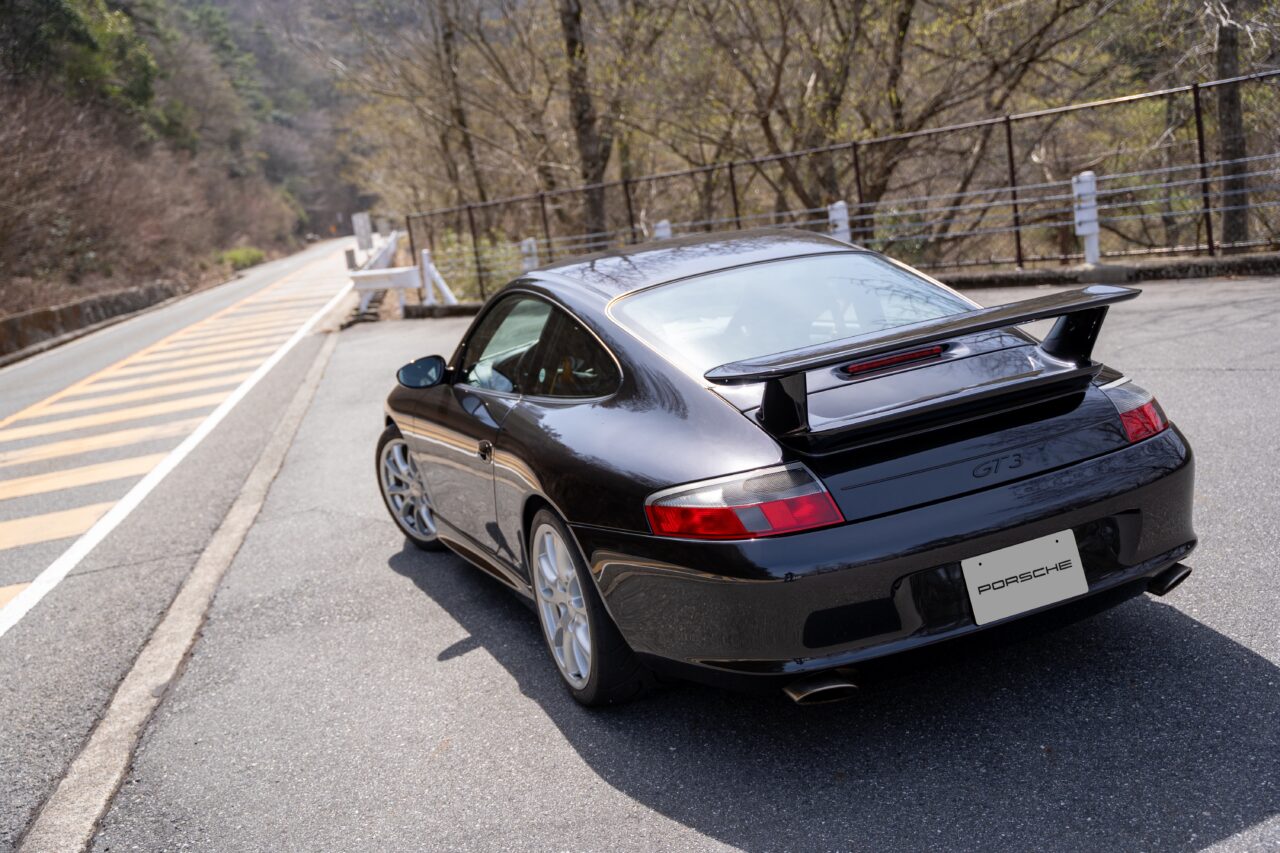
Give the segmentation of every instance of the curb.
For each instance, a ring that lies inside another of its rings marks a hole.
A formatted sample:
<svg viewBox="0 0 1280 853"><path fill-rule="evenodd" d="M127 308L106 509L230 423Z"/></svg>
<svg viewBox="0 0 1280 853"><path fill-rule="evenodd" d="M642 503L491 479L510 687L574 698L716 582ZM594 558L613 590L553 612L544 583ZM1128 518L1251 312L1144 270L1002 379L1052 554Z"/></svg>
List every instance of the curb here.
<svg viewBox="0 0 1280 853"><path fill-rule="evenodd" d="M986 287L1004 287L1106 283L1122 283L1234 276L1280 276L1280 251L1254 254L1155 260L1122 264L1111 264L980 272L957 272L936 274L934 278L958 289Z"/></svg>
<svg viewBox="0 0 1280 853"><path fill-rule="evenodd" d="M406 305L404 311L404 319L410 319L439 318L461 316L468 316L477 314L484 303L478 302L468 302L450 306L442 305Z"/></svg>

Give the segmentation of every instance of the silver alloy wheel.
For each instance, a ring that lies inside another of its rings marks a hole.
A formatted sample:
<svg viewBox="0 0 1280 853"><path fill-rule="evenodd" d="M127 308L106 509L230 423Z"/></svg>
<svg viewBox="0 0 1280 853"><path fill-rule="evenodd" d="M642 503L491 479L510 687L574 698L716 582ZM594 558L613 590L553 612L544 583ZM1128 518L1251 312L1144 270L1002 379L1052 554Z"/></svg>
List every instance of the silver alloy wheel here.
<svg viewBox="0 0 1280 853"><path fill-rule="evenodd" d="M386 442L383 448L379 467L381 487L394 516L404 532L415 539L425 542L435 541L437 533L429 500L418 469L403 439L395 438Z"/></svg>
<svg viewBox="0 0 1280 853"><path fill-rule="evenodd" d="M543 523L536 529L533 539L533 576L539 614L554 658L564 678L576 689L582 689L589 680L591 668L592 638L587 606L569 548L555 527Z"/></svg>

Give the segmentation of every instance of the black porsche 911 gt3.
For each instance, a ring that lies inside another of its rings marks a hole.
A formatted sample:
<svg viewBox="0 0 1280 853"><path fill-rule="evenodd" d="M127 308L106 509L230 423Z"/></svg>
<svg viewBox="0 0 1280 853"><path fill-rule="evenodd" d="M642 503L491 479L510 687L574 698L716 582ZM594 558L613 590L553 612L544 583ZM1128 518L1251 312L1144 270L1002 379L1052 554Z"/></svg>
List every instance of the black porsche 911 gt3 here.
<svg viewBox="0 0 1280 853"><path fill-rule="evenodd" d="M387 508L409 539L423 547L447 546L532 601L556 666L574 697L587 705L629 699L657 672L727 684L780 686L799 702L846 696L869 661L1087 601L1097 608L1146 591L1164 595L1191 572L1179 562L1194 548L1192 450L1149 393L1091 356L1109 305L1138 296L1138 290L1099 285L986 309L900 263L821 235L789 231L757 231L668 240L555 264L517 278L488 301L450 359L428 356L403 367L388 401L376 466ZM1052 317L1057 322L1040 342L1016 326Z"/></svg>

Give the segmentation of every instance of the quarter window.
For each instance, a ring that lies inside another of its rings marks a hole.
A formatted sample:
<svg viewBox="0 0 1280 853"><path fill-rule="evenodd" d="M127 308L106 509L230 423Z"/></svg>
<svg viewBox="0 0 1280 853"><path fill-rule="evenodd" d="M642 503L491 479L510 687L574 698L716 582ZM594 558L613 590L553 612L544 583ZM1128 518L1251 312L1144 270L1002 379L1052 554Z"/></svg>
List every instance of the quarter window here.
<svg viewBox="0 0 1280 853"><path fill-rule="evenodd" d="M617 365L612 357L582 324L563 311L553 309L553 318L547 327L543 342L533 362L524 393L537 396L568 398L586 398L604 396L616 392L621 377Z"/></svg>

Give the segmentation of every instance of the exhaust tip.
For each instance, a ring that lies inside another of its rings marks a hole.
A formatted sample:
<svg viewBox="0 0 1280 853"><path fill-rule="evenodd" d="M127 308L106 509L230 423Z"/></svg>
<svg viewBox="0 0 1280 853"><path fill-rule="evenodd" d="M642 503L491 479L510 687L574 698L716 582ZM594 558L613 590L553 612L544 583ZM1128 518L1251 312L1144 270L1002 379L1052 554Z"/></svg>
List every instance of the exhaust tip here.
<svg viewBox="0 0 1280 853"><path fill-rule="evenodd" d="M1155 577L1148 583L1147 591L1157 596L1165 596L1189 577L1192 572L1192 568L1180 563L1176 563Z"/></svg>
<svg viewBox="0 0 1280 853"><path fill-rule="evenodd" d="M837 673L824 673L797 681L784 687L784 693L797 704L804 705L824 704L847 700L857 693L858 687L856 683Z"/></svg>

